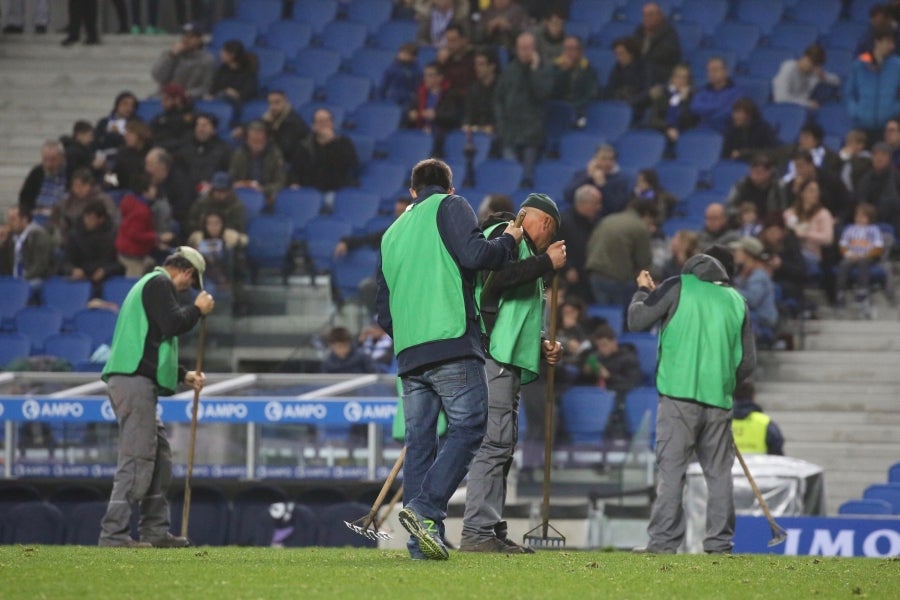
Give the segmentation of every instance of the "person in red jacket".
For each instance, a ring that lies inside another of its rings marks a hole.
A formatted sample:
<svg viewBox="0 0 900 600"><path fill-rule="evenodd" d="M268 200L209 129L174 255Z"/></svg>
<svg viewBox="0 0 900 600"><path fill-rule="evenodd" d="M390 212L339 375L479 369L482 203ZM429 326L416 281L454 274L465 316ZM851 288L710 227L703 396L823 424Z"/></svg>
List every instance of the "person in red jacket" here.
<svg viewBox="0 0 900 600"><path fill-rule="evenodd" d="M127 277L141 277L155 264L151 254L160 242L171 242L171 233L163 234L170 239L158 239L153 217L152 206L156 193L155 187L147 176L142 175L137 178L134 192L128 194L123 198L119 208L121 215L121 219L115 243L119 261L125 268Z"/></svg>

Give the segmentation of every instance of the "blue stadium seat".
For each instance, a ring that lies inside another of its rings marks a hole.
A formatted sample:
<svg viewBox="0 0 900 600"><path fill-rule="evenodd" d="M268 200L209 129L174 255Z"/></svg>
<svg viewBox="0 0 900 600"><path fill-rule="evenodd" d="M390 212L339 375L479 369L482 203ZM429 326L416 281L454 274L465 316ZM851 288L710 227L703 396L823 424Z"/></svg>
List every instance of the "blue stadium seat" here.
<svg viewBox="0 0 900 600"><path fill-rule="evenodd" d="M367 0L363 2L351 2L347 8L347 17L349 21L365 25L369 34L375 34L381 26L390 20L393 9L393 3L389 0Z"/></svg>
<svg viewBox="0 0 900 600"><path fill-rule="evenodd" d="M684 132L680 135L676 143L676 155L679 162L693 165L702 170L709 170L720 159L723 140L722 135L715 131L699 129L693 129Z"/></svg>
<svg viewBox="0 0 900 600"><path fill-rule="evenodd" d="M344 521L350 520L367 515L371 506L357 502L344 502L324 507L316 512L318 525L316 542L316 546L333 547L348 547L377 548L377 542L357 534L344 525Z"/></svg>
<svg viewBox="0 0 900 600"><path fill-rule="evenodd" d="M26 306L31 292L29 284L25 280L8 276L0 276L0 330L13 330L13 319L16 313L21 309Z"/></svg>
<svg viewBox="0 0 900 600"><path fill-rule="evenodd" d="M572 0L571 4L569 8L568 18L571 22L594 23L607 23L613 19L616 9L616 0Z"/></svg>
<svg viewBox="0 0 900 600"><path fill-rule="evenodd" d="M45 340L51 335L60 332L63 319L62 312L56 308L43 306L26 306L16 313L14 320L16 331L29 337L31 341L31 354L39 354L43 352Z"/></svg>
<svg viewBox="0 0 900 600"><path fill-rule="evenodd" d="M535 169L534 191L548 194L560 205L563 201L563 192L566 184L573 174L584 166L575 165L562 161L549 161L545 160L538 163Z"/></svg>
<svg viewBox="0 0 900 600"><path fill-rule="evenodd" d="M397 131L402 117L402 108L392 103L378 101L365 103L356 109L348 119L352 126L355 133L371 136L376 140L376 144L383 142L392 134Z"/></svg>
<svg viewBox="0 0 900 600"><path fill-rule="evenodd" d="M239 20L255 24L262 30L268 27L273 23L280 19L282 12L282 4L281 0L242 0L237 7L235 18Z"/></svg>
<svg viewBox="0 0 900 600"><path fill-rule="evenodd" d="M272 535L274 527L269 511L269 506L274 503L288 501L287 495L280 487L264 484L257 484L238 491L233 498L233 508L229 540L229 544L241 546L270 546L272 542Z"/></svg>
<svg viewBox="0 0 900 600"><path fill-rule="evenodd" d="M375 151L376 144L375 139L371 136L349 132L343 132L349 138L356 152L360 165L364 165L373 160Z"/></svg>
<svg viewBox="0 0 900 600"><path fill-rule="evenodd" d="M342 69L351 74L371 78L377 90L382 81L384 73L395 59L395 53L391 51L368 47L364 47L356 50L350 59L344 61Z"/></svg>
<svg viewBox="0 0 900 600"><path fill-rule="evenodd" d="M111 277L104 281L103 288L101 295L102 299L120 306L134 285L138 280L138 278L124 277Z"/></svg>
<svg viewBox="0 0 900 600"><path fill-rule="evenodd" d="M473 164L478 164L487 159L492 140L491 136L485 133L479 132L475 132L468 134L460 130L454 130L447 134L444 144L444 157L446 161L463 162L466 160L465 155L465 149L470 142L475 149L475 153L473 157Z"/></svg>
<svg viewBox="0 0 900 600"><path fill-rule="evenodd" d="M193 546L223 546L227 544L231 512L226 496L217 488L204 485L191 485L190 516L188 526L188 536ZM184 502L184 492L182 488L170 502L171 523L170 532L174 535L180 535Z"/></svg>
<svg viewBox="0 0 900 600"><path fill-rule="evenodd" d="M364 46L368 33L365 25L346 21L334 21L326 25L320 36L322 46L340 53L342 59L349 59L356 51Z"/></svg>
<svg viewBox="0 0 900 600"><path fill-rule="evenodd" d="M518 162L502 159L489 159L475 167L475 183L481 189L485 189L497 193L504 193L509 194L520 187L523 173L522 167Z"/></svg>
<svg viewBox="0 0 900 600"><path fill-rule="evenodd" d="M294 9L291 17L296 21L309 24L312 28L315 34L321 33L327 24L331 22L337 17L338 9L338 4L337 0L303 0L303 2L298 2L294 3Z"/></svg>
<svg viewBox="0 0 900 600"><path fill-rule="evenodd" d="M900 462L896 462L890 467L888 471L888 483L900 483Z"/></svg>
<svg viewBox="0 0 900 600"><path fill-rule="evenodd" d="M775 24L781 21L784 8L781 0L743 0L737 4L737 18L739 22L757 25L764 35L770 33Z"/></svg>
<svg viewBox="0 0 900 600"><path fill-rule="evenodd" d="M827 50L827 58L830 59L833 52L843 50L854 51L859 41L865 34L868 28L868 24L852 21L841 21L839 27L833 27L829 34L823 40L824 44Z"/></svg>
<svg viewBox="0 0 900 600"><path fill-rule="evenodd" d="M419 161L431 155L433 140L431 136L419 130L397 130L385 140L384 147L389 160L401 163L410 168Z"/></svg>
<svg viewBox="0 0 900 600"><path fill-rule="evenodd" d="M746 60L752 51L756 46L761 36L760 29L757 25L748 23L741 23L725 21L718 26L713 36L713 45L717 48L733 51L738 61Z"/></svg>
<svg viewBox="0 0 900 600"><path fill-rule="evenodd" d="M615 305L592 304L587 306L586 313L589 317L596 319L601 319L607 323L615 331L617 335L621 335L625 330L625 318L623 306Z"/></svg>
<svg viewBox="0 0 900 600"><path fill-rule="evenodd" d="M71 545L96 546L101 532L101 522L108 506L108 501L90 501L76 505L65 517L65 528L66 532L65 543Z"/></svg>
<svg viewBox="0 0 900 600"><path fill-rule="evenodd" d="M633 388L627 395L625 405L625 417L629 432L636 434L644 421L649 427L651 448L655 445L656 425L659 397L656 388L651 386Z"/></svg>
<svg viewBox="0 0 900 600"><path fill-rule="evenodd" d="M626 333L619 337L619 344L631 344L635 347L641 366L642 371L647 385L654 385L657 362L658 346L658 336L650 333Z"/></svg>
<svg viewBox="0 0 900 600"><path fill-rule="evenodd" d="M568 132L563 135L560 141L559 160L565 163L583 166L594 156L597 150L598 146L606 142L605 138L596 133L580 130L574 130Z"/></svg>
<svg viewBox="0 0 900 600"><path fill-rule="evenodd" d="M358 248L343 256L334 260L331 271L332 279L332 284L339 292L342 299L347 300L357 299L359 295L359 285L364 279L374 277L380 253L376 250L369 248Z"/></svg>
<svg viewBox="0 0 900 600"><path fill-rule="evenodd" d="M869 516L878 515L889 515L893 514L893 507L888 501L872 498L870 499L858 499L846 501L839 506L838 511L838 515L865 515Z"/></svg>
<svg viewBox="0 0 900 600"><path fill-rule="evenodd" d="M250 48L254 46L259 32L258 26L253 23L233 18L217 21L213 26L210 47L217 50L222 47L225 42L231 40L237 40L241 42L245 48Z"/></svg>
<svg viewBox="0 0 900 600"><path fill-rule="evenodd" d="M569 20L564 25L564 30L567 35L571 35L576 37L584 43L587 43L593 33L595 33L595 28L600 25L596 22L575 21Z"/></svg>
<svg viewBox="0 0 900 600"><path fill-rule="evenodd" d="M162 100L158 98L151 97L140 100L136 111L136 117L145 122L145 123L149 123L157 116L163 112L161 101Z"/></svg>
<svg viewBox="0 0 900 600"><path fill-rule="evenodd" d="M609 142L613 142L627 131L632 121L633 112L630 104L620 101L602 101L589 104L585 114L586 120L585 131L597 134Z"/></svg>
<svg viewBox="0 0 900 600"><path fill-rule="evenodd" d="M249 239L246 254L250 270L251 280L255 282L258 277L259 270L263 268L270 268L279 269L283 275L286 271L294 226L292 221L282 216L270 216L260 215L250 220L247 231Z"/></svg>
<svg viewBox="0 0 900 600"><path fill-rule="evenodd" d="M323 86L329 77L338 72L342 59L340 53L332 49L316 47L308 47L300 50L288 66L297 76L312 78L317 86Z"/></svg>
<svg viewBox="0 0 900 600"><path fill-rule="evenodd" d="M268 110L268 102L264 99L254 99L246 102L242 105L239 119L241 123L248 123L251 121L261 119Z"/></svg>
<svg viewBox="0 0 900 600"><path fill-rule="evenodd" d="M658 164L655 169L662 187L675 196L679 200L686 197L694 192L699 178L699 170L697 166L692 164L683 162L679 159L678 161L663 161Z"/></svg>
<svg viewBox="0 0 900 600"><path fill-rule="evenodd" d="M391 161L377 161L364 166L360 178L360 188L390 194L402 187L408 188L410 172L405 164ZM393 197L390 203L393 207Z"/></svg>
<svg viewBox="0 0 900 600"><path fill-rule="evenodd" d="M100 502L108 499L108 495L104 495L98 488L92 486L76 485L65 485L52 492L47 500L59 509L67 522L75 509L80 505L91 502Z"/></svg>
<svg viewBox="0 0 900 600"><path fill-rule="evenodd" d="M234 107L228 101L215 99L216 100L197 100L194 104L195 113L209 113L215 115L218 120L218 133L224 139L230 139L231 129L234 119Z"/></svg>
<svg viewBox="0 0 900 600"><path fill-rule="evenodd" d="M790 15L794 21L815 26L818 30L820 34L825 34L832 30L837 21L842 9L842 4L841 0L818 0L814 3L808 2L799 2L789 10Z"/></svg>
<svg viewBox="0 0 900 600"><path fill-rule="evenodd" d="M703 226L703 222L705 211L709 204L716 202L723 202L726 196L727 192L721 192L714 190L705 190L703 191L698 191L685 198L680 202L681 212L691 220L699 220L700 227L688 227L692 229L698 229ZM747 167L745 164L744 169L746 175Z"/></svg>
<svg viewBox="0 0 900 600"><path fill-rule="evenodd" d="M785 144L795 142L799 135L800 130L807 119L807 114L806 109L798 105L789 103L771 103L761 106L761 115L775 130L780 141Z"/></svg>
<svg viewBox="0 0 900 600"><path fill-rule="evenodd" d="M900 484L896 483L889 483L885 484L874 484L866 488L863 495L863 499L878 499L886 501L890 503L892 507L892 514L896 515L900 514Z"/></svg>
<svg viewBox="0 0 900 600"><path fill-rule="evenodd" d="M4 531L5 542L12 544L37 544L56 545L63 544L65 540L65 532L63 516L59 509L46 502L33 501L15 505L6 515Z"/></svg>
<svg viewBox="0 0 900 600"><path fill-rule="evenodd" d="M53 356L64 359L73 365L81 362L86 361L90 358L92 346L92 340L91 336L85 333L77 332L65 332L51 335L44 340L44 354Z"/></svg>
<svg viewBox="0 0 900 600"><path fill-rule="evenodd" d="M367 222L377 214L379 206L379 198L375 192L352 188L343 188L335 192L333 206L333 216L347 221L351 223L356 233L361 233Z"/></svg>
<svg viewBox="0 0 900 600"><path fill-rule="evenodd" d="M0 370L5 369L7 365L16 360L29 356L31 347L31 341L29 337L23 334L15 332L0 332Z"/></svg>
<svg viewBox="0 0 900 600"><path fill-rule="evenodd" d="M87 280L73 280L63 277L52 277L45 280L41 289L43 304L59 309L63 315L64 323L70 321L75 312L85 308L90 298L92 289L91 283Z"/></svg>
<svg viewBox="0 0 900 600"><path fill-rule="evenodd" d="M772 32L769 37L770 46L788 49L795 55L798 56L804 51L804 49L817 40L819 32L817 27L810 24L781 22L774 27Z"/></svg>
<svg viewBox="0 0 900 600"><path fill-rule="evenodd" d="M851 21L862 24L868 25L869 19L869 12L872 6L885 3L881 0L855 0L851 3L850 12L850 17Z"/></svg>
<svg viewBox="0 0 900 600"><path fill-rule="evenodd" d="M703 27L697 23L686 21L678 21L673 24L678 33L682 55L688 55L700 47L704 37Z"/></svg>
<svg viewBox="0 0 900 600"><path fill-rule="evenodd" d="M615 56L612 50L607 47L601 47L589 46L584 49L584 54L588 61L590 66L594 69L601 87L607 83L612 70L615 64Z"/></svg>
<svg viewBox="0 0 900 600"><path fill-rule="evenodd" d="M677 12L680 20L695 23L701 27L705 35L712 35L715 30L728 14L729 6L727 0L684 0Z"/></svg>
<svg viewBox="0 0 900 600"><path fill-rule="evenodd" d="M372 80L367 77L338 73L330 77L326 82L324 87L325 101L330 104L340 106L350 113L369 100L372 90Z"/></svg>
<svg viewBox="0 0 900 600"><path fill-rule="evenodd" d="M306 247L306 252L312 268L317 274L329 271L332 265L334 248L341 238L351 235L353 231L353 225L348 221L330 216L321 216L312 220L307 226Z"/></svg>
<svg viewBox="0 0 900 600"><path fill-rule="evenodd" d="M632 36L636 25L633 23L623 21L613 20L601 25L598 32L596 29L597 25L596 23L593 28L596 32L592 34L588 41L590 46L598 46L606 48L610 48L613 42L619 38Z"/></svg>
<svg viewBox="0 0 900 600"><path fill-rule="evenodd" d="M833 104L827 104L820 107L816 114L816 120L823 128L827 135L834 135L843 139L846 134L853 128L852 121L846 107L843 103L837 103Z"/></svg>
<svg viewBox="0 0 900 600"><path fill-rule="evenodd" d="M744 97L751 98L759 107L771 100L771 79L738 75L732 78L735 84L744 91Z"/></svg>
<svg viewBox="0 0 900 600"><path fill-rule="evenodd" d="M307 224L320 213L323 202L322 193L312 188L302 188L298 189L288 188L282 188L275 197L274 211L276 216L283 216L291 220L293 224L293 231L292 236L294 240L301 239L305 234Z"/></svg>
<svg viewBox="0 0 900 600"><path fill-rule="evenodd" d="M563 136L574 127L577 117L575 107L569 102L561 100L550 100L545 103L545 116L544 120L545 142L545 150L551 155L556 154L561 150L560 145L561 136Z"/></svg>
<svg viewBox="0 0 900 600"><path fill-rule="evenodd" d="M258 56L258 67L257 78L260 86L265 86L266 82L272 78L280 74L284 69L286 62L286 54L281 50L276 48L262 47L258 46L249 50Z"/></svg>
<svg viewBox="0 0 900 600"><path fill-rule="evenodd" d="M652 168L661 160L666 143L665 137L659 132L648 130L633 130L627 132L616 141L615 145L618 155L618 162L624 168L633 169Z"/></svg>
<svg viewBox="0 0 900 600"><path fill-rule="evenodd" d="M765 79L769 82L777 74L780 67L783 62L794 58L794 53L790 50L786 48L766 47L759 47L752 52L746 62L747 70L747 74L752 77L761 78Z"/></svg>
<svg viewBox="0 0 900 600"><path fill-rule="evenodd" d="M295 109L308 103L312 100L316 85L315 80L311 77L304 77L294 74L283 73L268 80L265 87L267 91L283 91Z"/></svg>
<svg viewBox="0 0 900 600"><path fill-rule="evenodd" d="M599 447L603 440L603 435L614 401L614 394L602 388L592 387L575 386L570 388L563 393L560 404L564 429L568 434L572 443L577 446L585 446Z"/></svg>
<svg viewBox="0 0 900 600"><path fill-rule="evenodd" d="M418 25L416 21L410 20L391 20L381 26L374 38L376 47L396 53L400 46L405 43L416 42L418 35Z"/></svg>
<svg viewBox="0 0 900 600"><path fill-rule="evenodd" d="M749 168L748 164L742 161L724 160L720 160L713 166L711 176L712 191L719 192L723 197L740 178L748 174Z"/></svg>
<svg viewBox="0 0 900 600"><path fill-rule="evenodd" d="M251 219L260 214L265 204L265 195L261 190L247 187L234 188L235 194L244 207L246 218Z"/></svg>
<svg viewBox="0 0 900 600"><path fill-rule="evenodd" d="M845 80L849 76L856 58L853 54L842 49L827 49L826 62L825 67L826 71L833 73L841 78L841 80Z"/></svg>
<svg viewBox="0 0 900 600"><path fill-rule="evenodd" d="M395 219L394 214L379 214L368 221L365 226L364 233L367 234L376 234L385 232L393 223Z"/></svg>
<svg viewBox="0 0 900 600"><path fill-rule="evenodd" d="M287 20L280 20L271 24L264 35L263 39L268 47L275 48L282 50L289 61L295 58L298 52L309 45L312 37L312 30L311 26L305 23L301 23Z"/></svg>

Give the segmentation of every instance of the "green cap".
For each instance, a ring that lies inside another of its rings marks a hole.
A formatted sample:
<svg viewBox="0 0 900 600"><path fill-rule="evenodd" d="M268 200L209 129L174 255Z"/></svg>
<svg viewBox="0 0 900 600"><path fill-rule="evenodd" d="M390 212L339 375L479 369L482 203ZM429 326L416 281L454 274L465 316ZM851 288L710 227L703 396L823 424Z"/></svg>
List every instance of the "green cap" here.
<svg viewBox="0 0 900 600"><path fill-rule="evenodd" d="M556 204L548 195L541 193L530 193L522 204L520 208L534 208L548 214L555 222L558 229L561 224L561 218L560 213Z"/></svg>
<svg viewBox="0 0 900 600"><path fill-rule="evenodd" d="M193 266L196 275L196 279L194 287L203 291L203 282L202 277L205 271L206 262L203 256L194 248L187 246L179 246L173 253L174 256L180 256L184 258Z"/></svg>

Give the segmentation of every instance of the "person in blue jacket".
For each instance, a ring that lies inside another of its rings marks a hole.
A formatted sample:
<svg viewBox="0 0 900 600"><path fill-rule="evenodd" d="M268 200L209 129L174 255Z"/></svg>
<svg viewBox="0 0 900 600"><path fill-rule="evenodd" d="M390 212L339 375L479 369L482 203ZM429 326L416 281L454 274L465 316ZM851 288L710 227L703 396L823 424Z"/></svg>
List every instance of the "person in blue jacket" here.
<svg viewBox="0 0 900 600"><path fill-rule="evenodd" d="M723 58L719 57L711 57L707 63L707 84L698 90L691 101L690 109L692 114L699 120L698 127L710 128L720 132L724 132L727 124L730 120L734 103L744 96L744 91L730 79L728 68Z"/></svg>
<svg viewBox="0 0 900 600"><path fill-rule="evenodd" d="M861 55L854 64L845 86L845 102L854 127L866 130L870 143L879 140L885 123L900 112L900 100L897 95L900 88L900 58L894 54L895 46L894 31L888 28L875 31L873 51Z"/></svg>

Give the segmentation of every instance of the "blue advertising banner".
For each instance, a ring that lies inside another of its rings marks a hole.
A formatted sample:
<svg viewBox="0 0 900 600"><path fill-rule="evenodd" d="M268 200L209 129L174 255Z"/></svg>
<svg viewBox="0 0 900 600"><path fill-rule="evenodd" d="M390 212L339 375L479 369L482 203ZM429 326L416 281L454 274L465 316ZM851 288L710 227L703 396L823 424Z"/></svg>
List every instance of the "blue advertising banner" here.
<svg viewBox="0 0 900 600"><path fill-rule="evenodd" d="M786 542L769 548L768 543L772 538L770 525L764 517L738 516L734 541L734 553L859 557L900 557L900 517L777 517L777 523L788 532Z"/></svg>
<svg viewBox="0 0 900 600"><path fill-rule="evenodd" d="M117 465L96 463L86 464L59 464L47 462L16 463L13 467L13 476L21 478L50 478L54 477L71 478L92 478L113 479ZM368 469L364 466L257 466L255 470L255 479L318 479L365 480L368 476ZM193 467L192 478L199 479L247 479L247 467L242 465L200 464ZM183 478L186 474L186 464L173 464L173 474L174 478ZM385 479L390 471L390 466L378 466L375 471L375 480Z"/></svg>

